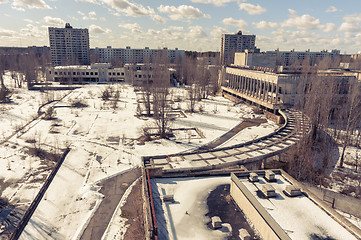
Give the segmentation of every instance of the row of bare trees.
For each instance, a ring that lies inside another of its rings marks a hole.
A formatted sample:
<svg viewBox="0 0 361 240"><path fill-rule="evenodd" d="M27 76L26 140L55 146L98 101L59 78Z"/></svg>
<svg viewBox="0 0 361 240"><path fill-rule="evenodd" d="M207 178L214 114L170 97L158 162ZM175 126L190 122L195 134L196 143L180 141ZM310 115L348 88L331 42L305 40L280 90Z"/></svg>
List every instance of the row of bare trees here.
<svg viewBox="0 0 361 240"><path fill-rule="evenodd" d="M326 59L319 63L320 67L308 67L308 64L303 65L302 79L297 89L297 97L295 107L304 112L311 122L310 134L300 142L297 148L293 150L289 156L289 173L300 180L319 181L322 176L322 170L328 168L332 165L331 161L335 154L332 150L336 144L342 147L340 155L340 160L339 167L343 167L346 147L355 146L360 149L361 107L361 82L356 78L345 77L339 74L325 73L319 72L320 68L327 69L327 66L333 66L334 62L330 59ZM357 159L355 159L357 168Z"/></svg>
<svg viewBox="0 0 361 240"><path fill-rule="evenodd" d="M28 88L29 88L34 84L38 82L38 79L45 78L46 68L50 63L50 54L45 51L41 53L38 53L31 49L23 50L25 49L11 49L9 50L0 50L0 74L3 75L5 70L12 72L11 76L14 82L14 87L22 88L24 82L26 83Z"/></svg>
<svg viewBox="0 0 361 240"><path fill-rule="evenodd" d="M172 100L172 92L170 89L171 84L182 85L187 88L187 95L185 98L188 103L188 111L192 112L196 111L196 103L202 99L206 98L211 94L215 94L218 90L218 67L210 68L204 62L197 60L197 58L193 56L187 56L181 61L174 65L169 65L166 55L159 55L151 64L147 63L144 65L143 72L145 79L144 78L140 87L142 94L140 100L142 106L138 105L138 113L147 116L153 116L159 136L163 138L167 137L169 133L170 120L169 116L170 108L170 103ZM170 72L170 67L174 67L176 70L176 80L172 78L174 77ZM134 76L136 71L134 68L134 72L129 75Z"/></svg>

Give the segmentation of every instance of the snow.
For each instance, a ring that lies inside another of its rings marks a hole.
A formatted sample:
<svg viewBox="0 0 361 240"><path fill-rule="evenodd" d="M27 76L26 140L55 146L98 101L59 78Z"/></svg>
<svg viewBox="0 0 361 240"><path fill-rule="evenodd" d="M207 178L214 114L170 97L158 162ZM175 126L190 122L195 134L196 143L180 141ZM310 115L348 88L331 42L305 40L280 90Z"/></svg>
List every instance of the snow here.
<svg viewBox="0 0 361 240"><path fill-rule="evenodd" d="M102 240L114 239L123 239L126 232L127 227L126 223L127 219L122 217L121 216L121 208L126 202L126 201L134 186L138 181L140 179L138 179L131 184L122 197L122 198L119 203L106 230L102 238Z"/></svg>
<svg viewBox="0 0 361 240"><path fill-rule="evenodd" d="M28 205L32 202L55 163L31 156L26 152L29 147L40 146L47 151L61 153L65 147L70 146L71 150L34 214L20 239L70 239L77 238L97 208L102 199L99 189L99 182L111 176L141 164L141 156L148 155L156 155L180 152L198 147L220 136L242 121L242 117L262 117L254 113L251 107L244 105L233 106L232 102L218 96L207 99L198 104L196 110L201 105L204 112L192 113L185 112L186 118L175 119L172 128L196 127L205 137L196 136L189 139L187 134L179 134L177 141L164 139L147 142L143 145L138 145L136 139L140 137L142 127L152 122L152 119L140 118L135 117L137 105L137 96L132 86L121 84L112 86L120 91L120 97L117 108L113 109L111 102L105 102L99 98L101 92L107 85L86 85L81 88L70 91L43 92L20 89L16 89L13 97L14 103L0 105L0 141L7 140L4 144L0 145L0 181L2 188L1 197L8 199L11 203ZM56 119L52 120L34 119L41 104L53 99L59 99L63 97L62 101L52 103L56 111ZM270 122L255 128L246 129L247 135L239 135L235 141L248 141L247 134L251 138L257 135L265 135L277 128L276 124ZM75 101L81 101L89 105L84 108L73 108L69 106ZM187 109L187 101L173 104L179 105L183 110ZM13 135L19 127L31 123L20 133ZM173 89L178 95L184 95L184 89ZM123 223L116 223L119 219L114 218L113 224L120 228ZM5 84L9 85L10 79L8 73L5 77ZM110 224L108 234L114 233ZM28 143L35 139L37 143ZM184 161L185 166L189 165Z"/></svg>
<svg viewBox="0 0 361 240"><path fill-rule="evenodd" d="M273 183L266 182L265 178L259 177L260 181L252 183L245 179L240 180L256 198L259 202L268 212L293 240L298 240L309 239L312 234L316 234L322 238L329 237L333 239L341 239L345 240L350 239L357 239L355 237L332 218L309 198L303 195L301 196L291 198L286 196L283 191L287 185L290 185L287 180L280 175L276 175L277 181ZM274 198L259 198L257 195L257 191L266 183L272 185L275 189L277 196Z"/></svg>
<svg viewBox="0 0 361 240"><path fill-rule="evenodd" d="M170 178L162 179L158 178L152 179L152 188L154 200L158 202L158 206L160 206L161 197L165 195L174 195L175 203L170 203L162 202L161 209L156 209L157 222L162 239L168 239L167 235L169 234L169 239L191 239L208 240L223 239L227 237L227 233L207 228L206 224L210 221L210 218L205 216L208 211L206 200L210 192L220 185L225 184L230 184L230 177L198 177L196 178ZM162 211L164 212L164 219L160 216ZM159 195L153 193L154 191L159 192Z"/></svg>

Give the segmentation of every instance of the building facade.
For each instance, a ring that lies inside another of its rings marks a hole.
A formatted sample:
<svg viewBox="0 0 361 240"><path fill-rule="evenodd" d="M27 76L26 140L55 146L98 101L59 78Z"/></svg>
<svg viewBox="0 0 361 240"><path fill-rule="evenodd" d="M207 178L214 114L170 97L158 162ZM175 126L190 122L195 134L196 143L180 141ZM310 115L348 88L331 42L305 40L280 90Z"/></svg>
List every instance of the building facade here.
<svg viewBox="0 0 361 240"><path fill-rule="evenodd" d="M51 58L53 66L74 65L87 65L90 63L89 50L89 36L88 29L79 29L73 28L68 22L64 28L49 27L49 40L50 44Z"/></svg>
<svg viewBox="0 0 361 240"><path fill-rule="evenodd" d="M56 66L49 68L46 72L46 77L47 81L52 82L69 85L74 84L104 83L113 83L126 82L135 86L142 86L148 83L152 83L153 79L154 69L152 64L127 64L123 67L118 67L114 68L110 63L97 63L89 65ZM173 68L168 68L170 85L177 85L176 72Z"/></svg>
<svg viewBox="0 0 361 240"><path fill-rule="evenodd" d="M266 54L276 54L277 56L277 65L289 66L296 63L301 64L307 59L310 61L310 65L316 64L318 60L319 61L329 56L331 60L334 60L336 56L340 56L340 50L335 49L331 51L323 50L319 52L311 52L310 50L304 51L293 51L295 50L287 51L281 51L277 50L273 51L266 51Z"/></svg>
<svg viewBox="0 0 361 240"><path fill-rule="evenodd" d="M234 61L234 54L237 52L244 52L246 49L251 52L259 52L259 50L255 46L256 35L246 35L242 34L242 31L237 32L239 33L233 34L222 34L221 41L221 50L220 55L221 61L221 65L228 65L233 63Z"/></svg>
<svg viewBox="0 0 361 240"><path fill-rule="evenodd" d="M298 93L296 89L304 89L308 78L313 77L306 74L302 74L301 71L293 71L287 67L280 67L276 70L264 68L254 69L233 66L231 67L223 67L221 73L220 81L221 89L223 95L229 97L248 101L267 109L275 111L279 109L283 109L292 106L296 103ZM357 79L357 73L342 72L319 71L316 76L318 78L325 78L331 81L336 81L341 84L346 83L351 80Z"/></svg>
<svg viewBox="0 0 361 240"><path fill-rule="evenodd" d="M184 56L185 52L184 50L180 50L176 47L174 50L166 48L160 49L149 49L149 47L145 47L144 49L133 49L128 46L125 48L112 48L110 45L106 48L96 48L92 51L97 57L99 62L104 63L110 63L118 65L120 64L135 63L150 63L156 60L156 58L165 56L170 63L176 63L177 59L181 60Z"/></svg>
<svg viewBox="0 0 361 240"><path fill-rule="evenodd" d="M97 63L99 64L85 65L59 66L56 66L48 69L46 73L46 77L47 81L52 81L57 82L61 84L75 84L98 83L105 83L124 82L126 73L125 72L125 68L112 68L110 64L101 64Z"/></svg>

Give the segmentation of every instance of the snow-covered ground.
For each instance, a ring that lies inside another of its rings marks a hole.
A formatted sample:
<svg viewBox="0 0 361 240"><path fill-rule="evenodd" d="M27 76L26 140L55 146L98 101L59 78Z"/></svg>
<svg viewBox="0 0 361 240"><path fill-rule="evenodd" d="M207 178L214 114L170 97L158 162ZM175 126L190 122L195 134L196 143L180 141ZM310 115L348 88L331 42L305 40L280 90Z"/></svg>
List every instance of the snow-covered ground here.
<svg viewBox="0 0 361 240"><path fill-rule="evenodd" d="M342 192L348 195L361 198L361 150L357 148L353 147L347 147L345 153L343 168L339 168L340 160L341 156L340 156L333 170L329 176L327 180L329 186L325 186L334 191L338 192ZM339 147L338 149L341 155L342 149L343 148ZM358 167L356 172L356 163ZM359 157L360 159L356 161Z"/></svg>
<svg viewBox="0 0 361 240"><path fill-rule="evenodd" d="M70 146L72 150L66 158L56 177L38 207L24 233L21 239L71 239L77 237L91 217L102 199L98 183L105 178L141 164L141 156L174 153L191 149L213 140L223 134L242 121L242 117L262 117L253 113L252 108L245 105L233 106L233 103L221 97L211 97L197 105L196 110L202 105L203 112L190 114L184 111L186 118L179 118L174 121L172 127L177 128L196 127L205 137L190 137L186 134L176 139L178 143L173 140L155 140L139 146L137 140L141 135L141 128L154 121L152 119L140 118L135 117L137 105L137 96L132 87L128 85L113 85L113 89L118 89L120 93L119 101L115 110L111 101L104 101L100 99L101 92L108 86L102 85L88 85L73 91L60 91L44 93L22 89L17 89L13 97L15 103L1 104L0 131L0 138L5 139L13 134L21 126L31 123L24 131L13 136L6 142L0 146L0 168L1 196L14 204L28 204L33 200L55 163L27 154L28 147L39 146L47 151L60 153L65 147ZM55 120L44 120L40 119L33 121L41 104L53 99L65 98L60 102L55 103L56 116ZM265 135L277 128L276 124L269 122L258 127L246 129L247 134L233 142L237 143L251 139L260 134ZM69 107L72 103L77 101L85 103L88 107L80 108ZM186 100L174 105L180 105L183 111L187 108ZM172 89L184 96L184 89ZM5 76L5 82L10 80ZM113 231L109 225L109 232Z"/></svg>

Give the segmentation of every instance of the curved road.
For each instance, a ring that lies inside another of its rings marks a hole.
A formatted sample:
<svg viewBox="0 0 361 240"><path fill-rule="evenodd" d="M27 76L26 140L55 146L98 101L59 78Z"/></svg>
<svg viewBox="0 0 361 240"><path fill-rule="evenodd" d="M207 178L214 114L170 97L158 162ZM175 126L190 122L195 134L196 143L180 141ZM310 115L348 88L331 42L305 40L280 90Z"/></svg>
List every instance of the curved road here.
<svg viewBox="0 0 361 240"><path fill-rule="evenodd" d="M309 132L310 124L308 118L298 111L294 109L290 109L286 110L280 111L285 119L285 122L283 126L275 132L263 137L241 144L235 145L228 147L209 150L201 150L194 152L160 156L144 157L145 167L151 167L162 168L163 172L166 173L177 172L191 170L208 170L218 168L222 168L234 165L245 164L262 160L279 154L287 150L298 142L302 138L303 134Z"/></svg>

